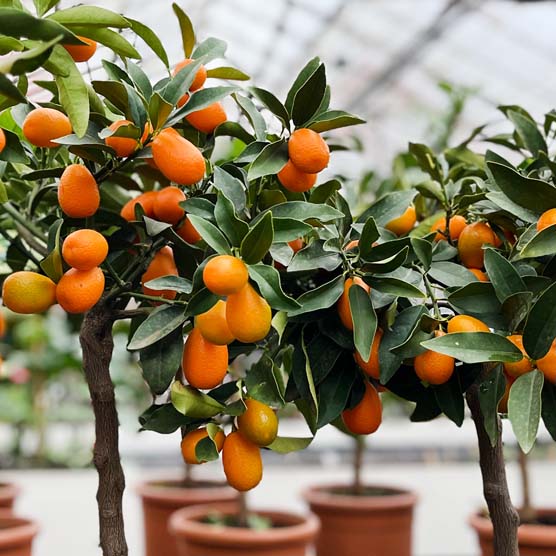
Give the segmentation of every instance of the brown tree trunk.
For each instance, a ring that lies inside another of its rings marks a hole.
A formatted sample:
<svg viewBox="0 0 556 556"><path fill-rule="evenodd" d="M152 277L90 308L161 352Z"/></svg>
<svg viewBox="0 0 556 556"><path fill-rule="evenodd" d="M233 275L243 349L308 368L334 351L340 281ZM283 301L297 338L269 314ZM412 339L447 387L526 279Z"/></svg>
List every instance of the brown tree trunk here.
<svg viewBox="0 0 556 556"><path fill-rule="evenodd" d="M497 445L493 448L484 426L483 416L479 399L479 384L474 384L468 390L466 396L468 405L477 431L484 496L487 503L494 531L494 556L519 556L517 537L517 532L519 524L519 516L511 501L507 484L502 441L502 423L498 417L498 425L499 432Z"/></svg>
<svg viewBox="0 0 556 556"><path fill-rule="evenodd" d="M530 484L528 468L528 457L521 449L519 445L517 447L518 459L522 488L522 504L520 514L523 521L528 522L532 521L537 517L531 501Z"/></svg>
<svg viewBox="0 0 556 556"><path fill-rule="evenodd" d="M353 458L353 483L352 487L354 496L358 496L363 494L362 473L363 461L365 446L365 437L361 435L354 437L355 444Z"/></svg>
<svg viewBox="0 0 556 556"><path fill-rule="evenodd" d="M128 550L124 530L122 499L125 486L125 480L120 460L118 441L119 437L118 429L119 425L114 389L109 370L113 349L112 325L113 319L111 307L102 300L85 315L80 332L80 338L83 354L83 367L90 394L95 417L95 440L93 461L98 472L99 480L97 499L99 515L100 543L104 556L128 556Z"/></svg>

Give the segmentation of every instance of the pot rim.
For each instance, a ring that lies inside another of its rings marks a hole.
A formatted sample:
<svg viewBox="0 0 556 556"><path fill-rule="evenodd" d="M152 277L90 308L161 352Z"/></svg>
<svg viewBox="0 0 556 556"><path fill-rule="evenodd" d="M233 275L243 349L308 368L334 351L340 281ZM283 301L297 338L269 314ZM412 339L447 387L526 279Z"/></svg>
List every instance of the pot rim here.
<svg viewBox="0 0 556 556"><path fill-rule="evenodd" d="M530 524L521 524L518 530L518 541L521 546L556 547L556 525ZM472 528L476 530L478 534L487 538L493 538L493 533L491 520L479 512L475 512L470 516L468 521ZM556 516L556 508L546 507L539 507L534 510L541 515L547 515Z"/></svg>
<svg viewBox="0 0 556 556"><path fill-rule="evenodd" d="M182 482L178 479L171 479L167 480L161 479L142 482L135 486L135 492L144 500L163 505L166 504L173 505L176 503L185 503L189 504L204 503L208 503L226 498L232 500L238 495L225 481L208 480L198 481L204 485L192 488L171 484ZM167 486L160 484L162 482L170 484Z"/></svg>
<svg viewBox="0 0 556 556"><path fill-rule="evenodd" d="M202 545L219 546L237 546L251 548L269 545L286 545L300 543L307 543L314 539L320 528L320 523L317 517L311 513L304 515L284 511L262 510L253 510L256 514L276 520L282 520L292 524L260 531L235 527L221 526L205 523L198 521L214 510L227 515L238 513L238 504L230 503L216 508L209 504L180 509L172 514L169 521L169 531L173 536L186 539Z"/></svg>
<svg viewBox="0 0 556 556"><path fill-rule="evenodd" d="M11 500L16 498L21 492L21 487L15 484L11 483L6 483L0 482L0 500Z"/></svg>
<svg viewBox="0 0 556 556"><path fill-rule="evenodd" d="M418 496L414 492L401 488L388 485L364 484L365 487L377 488L391 492L392 494L371 496L358 496L346 494L335 494L330 492L330 489L341 488L345 488L345 484L333 484L316 485L303 490L302 495L305 501L313 508L336 510L340 509L344 511L360 512L361 510L376 511L403 509L408 509L414 507L418 500Z"/></svg>
<svg viewBox="0 0 556 556"><path fill-rule="evenodd" d="M39 527L37 523L30 519L16 516L9 510L0 510L0 524L7 524L7 528L0 527L0 547L3 546L17 545L24 541L32 539L39 533Z"/></svg>

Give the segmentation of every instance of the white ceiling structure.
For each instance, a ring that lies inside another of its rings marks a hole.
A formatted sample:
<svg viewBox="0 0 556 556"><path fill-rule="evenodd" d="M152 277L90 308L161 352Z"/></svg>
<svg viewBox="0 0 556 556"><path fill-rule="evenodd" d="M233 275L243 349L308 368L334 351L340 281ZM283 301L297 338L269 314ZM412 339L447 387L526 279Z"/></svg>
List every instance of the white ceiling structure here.
<svg viewBox="0 0 556 556"><path fill-rule="evenodd" d="M458 125L455 140L462 138L480 123L503 120L495 108L500 104L521 104L539 118L556 105L556 65L554 61L556 42L556 5L555 1L469 0L179 0L179 4L190 16L201 39L214 35L229 42L228 56L232 63L252 76L257 84L283 96L299 70L309 58L318 55L326 62L334 108L347 109L367 119L367 125L341 131L356 134L363 140L365 155L361 164L350 164L351 173L375 167L386 171L393 155L412 141L427 141L431 118L447 108L447 97L437 86L441 80L474 88L478 91L468 103ZM173 13L171 0L86 0L141 20L153 28L164 42L171 60L174 64L183 57L178 25ZM144 68L153 75L162 74L163 68L150 51L139 42L137 46L144 55ZM72 0L62 0L63 7L73 4ZM96 57L92 67L100 65Z"/></svg>

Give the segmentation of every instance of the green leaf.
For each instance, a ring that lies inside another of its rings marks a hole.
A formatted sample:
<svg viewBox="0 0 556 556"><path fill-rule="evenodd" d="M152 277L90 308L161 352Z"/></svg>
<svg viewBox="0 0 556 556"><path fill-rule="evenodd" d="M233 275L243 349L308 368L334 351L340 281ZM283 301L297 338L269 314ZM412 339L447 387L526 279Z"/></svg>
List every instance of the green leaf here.
<svg viewBox="0 0 556 556"><path fill-rule="evenodd" d="M502 307L502 311L508 323L507 329L513 331L521 329L520 325L528 315L532 304L533 293L529 291L514 293L504 300Z"/></svg>
<svg viewBox="0 0 556 556"><path fill-rule="evenodd" d="M207 70L207 78L216 78L228 80L234 80L245 81L250 79L250 76L238 69L233 67L223 66L225 67L221 67L211 68Z"/></svg>
<svg viewBox="0 0 556 556"><path fill-rule="evenodd" d="M487 166L491 173L496 184L505 194L508 198L517 204L536 213L541 213L555 206L556 206L556 187L545 181L537 179L525 177L513 169L500 163L489 161Z"/></svg>
<svg viewBox="0 0 556 556"><path fill-rule="evenodd" d="M238 218L232 201L226 196L220 192L217 197L215 209L215 215L216 221L219 227L226 235L232 246L237 247L241 245L243 240L249 231L249 227L247 223Z"/></svg>
<svg viewBox="0 0 556 556"><path fill-rule="evenodd" d="M120 34L107 28L72 26L72 31L79 35L83 35L100 43L112 50L115 53L124 58L141 59L140 55L133 45Z"/></svg>
<svg viewBox="0 0 556 556"><path fill-rule="evenodd" d="M326 73L324 64L320 64L316 69L297 91L293 100L291 112L293 121L296 126L300 126L311 119L317 111L325 94L326 86Z"/></svg>
<svg viewBox="0 0 556 556"><path fill-rule="evenodd" d="M248 144L255 141L255 137L248 132L243 126L236 122L230 121L226 121L221 124L215 129L214 133L214 137L225 136L233 137L238 139L244 143Z"/></svg>
<svg viewBox="0 0 556 556"><path fill-rule="evenodd" d="M290 201L292 202L281 203L273 206L269 209L275 218L290 218L302 221L313 219L317 219L324 223L343 217L343 213L336 209L328 205L324 205L299 201Z"/></svg>
<svg viewBox="0 0 556 556"><path fill-rule="evenodd" d="M320 286L301 295L297 300L302 307L294 311L291 311L287 314L291 317L318 310L328 308L335 304L342 294L344 289L344 280L343 276L339 276Z"/></svg>
<svg viewBox="0 0 556 556"><path fill-rule="evenodd" d="M127 19L116 13L101 7L86 5L80 5L56 11L47 17L48 20L52 20L69 27L75 26L129 28L130 24Z"/></svg>
<svg viewBox="0 0 556 556"><path fill-rule="evenodd" d="M214 440L210 436L206 436L196 443L195 448L195 456L198 462L203 463L219 459L219 454L216 447ZM217 426L211 423L210 425Z"/></svg>
<svg viewBox="0 0 556 556"><path fill-rule="evenodd" d="M266 141L266 123L259 110L250 99L242 95L234 94L234 100L236 101L244 115L246 116L254 130L256 139L262 141Z"/></svg>
<svg viewBox="0 0 556 556"><path fill-rule="evenodd" d="M306 449L311 443L314 437L305 438L299 437L282 437L278 436L268 447L269 449L273 451L281 454L285 454Z"/></svg>
<svg viewBox="0 0 556 556"><path fill-rule="evenodd" d="M168 120L167 125L173 125L187 115L207 107L225 98L238 89L235 87L212 87L199 90L192 94L188 102L182 107L172 114ZM189 74L187 87L189 87L196 72ZM178 98L173 101L176 103L183 93L184 85L182 85L178 93ZM197 66L190 64L177 74L173 81L183 72L188 68ZM164 96L167 100L169 98L165 90Z"/></svg>
<svg viewBox="0 0 556 556"><path fill-rule="evenodd" d="M411 203L417 192L409 189L409 191L398 191L387 194L379 199L360 216L357 220L359 222L365 222L368 218L372 216L378 225L383 227L394 219L402 215Z"/></svg>
<svg viewBox="0 0 556 556"><path fill-rule="evenodd" d="M340 181L335 179L332 179L322 184L314 186L310 191L309 202L318 204L320 203L324 204L333 197L335 193L341 189L342 185Z"/></svg>
<svg viewBox="0 0 556 556"><path fill-rule="evenodd" d="M524 291L527 289L523 281L514 267L509 261L498 252L491 248L485 249L485 268L499 300L502 304L509 296Z"/></svg>
<svg viewBox="0 0 556 556"><path fill-rule="evenodd" d="M312 226L298 220L287 218L273 218L274 232L274 243L280 243L289 242L309 234L313 230Z"/></svg>
<svg viewBox="0 0 556 556"><path fill-rule="evenodd" d="M36 8L38 16L41 17L60 2L60 0L34 0L34 4Z"/></svg>
<svg viewBox="0 0 556 556"><path fill-rule="evenodd" d="M312 118L311 122L307 127L319 133L341 128L365 123L365 120L341 110L330 110L319 114Z"/></svg>
<svg viewBox="0 0 556 556"><path fill-rule="evenodd" d="M456 290L448 295L448 299L451 304L458 309L459 312L465 314L501 314L501 305L495 295L493 286L489 283L476 281Z"/></svg>
<svg viewBox="0 0 556 556"><path fill-rule="evenodd" d="M476 282L477 278L466 268L458 264L444 261L440 261L432 264L428 274L436 281L448 287L462 287L472 282Z"/></svg>
<svg viewBox="0 0 556 556"><path fill-rule="evenodd" d="M409 152L413 155L419 166L419 167L433 179L442 184L444 178L442 168L433 152L426 145L413 143L409 143Z"/></svg>
<svg viewBox="0 0 556 556"><path fill-rule="evenodd" d="M284 406L285 402L281 391L276 379L274 365L274 363L269 356L263 355L259 360L247 370L244 382L249 396L265 404L272 406Z"/></svg>
<svg viewBox="0 0 556 556"><path fill-rule="evenodd" d="M542 406L541 415L546 428L553 440L556 440L556 386L548 380L545 380L542 392Z"/></svg>
<svg viewBox="0 0 556 556"><path fill-rule="evenodd" d="M336 368L331 372L327 376L319 386L318 390L319 404L319 413L316 428L321 428L339 417L347 404L352 387L357 377L358 373L355 369L353 363L349 364L343 364L345 360L341 360ZM351 358L351 353L347 356Z"/></svg>
<svg viewBox="0 0 556 556"><path fill-rule="evenodd" d="M486 332L462 332L448 334L425 341L421 342L421 346L427 349L453 357L465 363L469 364L487 362L516 362L521 360L523 356L520 350L511 342L503 336L494 333Z"/></svg>
<svg viewBox="0 0 556 556"><path fill-rule="evenodd" d="M520 256L523 258L536 258L556 254L556 226L549 226L533 236L523 247L520 252Z"/></svg>
<svg viewBox="0 0 556 556"><path fill-rule="evenodd" d="M503 210L523 220L528 223L536 223L538 219L538 215L534 212L524 208L510 199L503 193L499 191L491 191L486 194L486 198L488 199Z"/></svg>
<svg viewBox="0 0 556 556"><path fill-rule="evenodd" d="M3 129L6 140L6 144L4 148L0 153L0 160L13 163L21 163L25 164L29 162L28 158L18 136L14 133L5 129ZM1 91L1 76L0 74L0 93Z"/></svg>
<svg viewBox="0 0 556 556"><path fill-rule="evenodd" d="M40 267L51 280L57 283L63 275L63 265L61 251L60 238L61 230L63 223L63 219L58 219L55 223L51 225L49 232L49 243L53 244L52 249L46 258L43 259L40 263Z"/></svg>
<svg viewBox="0 0 556 556"><path fill-rule="evenodd" d="M308 386L312 401L318 417L318 401L311 367L310 360L309 356L307 352L307 347L305 339L305 328L301 334L301 346L305 361L305 373Z"/></svg>
<svg viewBox="0 0 556 556"><path fill-rule="evenodd" d="M380 234L376 223L373 217L369 217L366 221L361 232L358 246L360 255L364 259L370 255L373 247L374 242L379 238Z"/></svg>
<svg viewBox="0 0 556 556"><path fill-rule="evenodd" d="M161 434L169 434L173 433L181 427L187 425L191 420L187 418L176 410L171 403L166 403L162 405L154 405L149 408L139 417L139 421L143 430L147 430L154 431Z"/></svg>
<svg viewBox="0 0 556 556"><path fill-rule="evenodd" d="M510 109L507 113L508 118L512 121L520 138L525 146L535 158L541 151L548 153L548 148L545 140L534 121L521 113Z"/></svg>
<svg viewBox="0 0 556 556"><path fill-rule="evenodd" d="M373 277L367 277L365 280L371 287L382 293L408 298L424 298L426 297L425 293L420 290L415 286L403 280L392 277L382 277L377 276Z"/></svg>
<svg viewBox="0 0 556 556"><path fill-rule="evenodd" d="M127 349L131 351L143 349L157 342L168 335L175 330L185 322L186 318L183 307L175 305L167 305L156 308L138 327L128 345Z"/></svg>
<svg viewBox="0 0 556 556"><path fill-rule="evenodd" d="M215 225L208 221L190 213L187 218L191 221L191 223L207 244L219 254L232 254L230 246L224 235L222 233Z"/></svg>
<svg viewBox="0 0 556 556"><path fill-rule="evenodd" d="M296 253L293 258L288 267L288 272L293 272L313 270L319 268L330 271L335 270L341 263L341 256L336 252L326 250L322 239L311 243Z"/></svg>
<svg viewBox="0 0 556 556"><path fill-rule="evenodd" d="M353 284L349 291L349 305L353 320L354 341L356 349L364 361L368 361L370 356L371 349L377 326L377 317L372 304L369 293L357 284Z"/></svg>
<svg viewBox="0 0 556 556"><path fill-rule="evenodd" d="M167 68L169 66L169 62L167 54L161 41L155 32L141 22L130 18L126 18L131 25L133 32L141 38L164 64Z"/></svg>
<svg viewBox="0 0 556 556"><path fill-rule="evenodd" d="M148 102L153 92L152 86L149 78L140 66L128 60L126 66L130 76L139 91ZM137 120L133 120L137 123Z"/></svg>
<svg viewBox="0 0 556 556"><path fill-rule="evenodd" d="M204 63L211 61L215 59L224 57L227 47L226 43L222 40L213 37L209 37L199 44L197 46L193 51L190 58L197 59L203 58Z"/></svg>
<svg viewBox="0 0 556 556"><path fill-rule="evenodd" d="M463 424L464 416L464 402L458 373L454 372L451 377L446 383L439 385L433 387L436 400L438 405L444 414L459 427Z"/></svg>
<svg viewBox="0 0 556 556"><path fill-rule="evenodd" d="M542 358L549 350L552 343L556 337L556 283L554 283L544 291L537 300L531 309L523 333L523 341L524 347L527 353L531 358L536 359Z"/></svg>
<svg viewBox="0 0 556 556"><path fill-rule="evenodd" d="M60 41L61 36L47 42L39 43L36 47L17 53L13 53L6 57L0 61L0 73L18 75L29 73L37 69L44 63L51 53L53 46Z"/></svg>
<svg viewBox="0 0 556 556"><path fill-rule="evenodd" d="M410 240L412 248L423 267L427 271L429 270L432 262L432 246L431 242L421 238L411 237Z"/></svg>
<svg viewBox="0 0 556 556"><path fill-rule="evenodd" d="M25 103L28 101L23 94L19 90L10 80L6 75L0 73L0 95L9 99L15 103Z"/></svg>
<svg viewBox="0 0 556 556"><path fill-rule="evenodd" d="M246 197L243 183L224 169L219 166L215 166L214 169L213 185L215 189L222 192L233 204L237 212L240 213L244 210L246 202Z"/></svg>
<svg viewBox="0 0 556 556"><path fill-rule="evenodd" d="M282 103L269 91L256 87L251 87L250 90L277 118L281 121L285 128L289 128L290 118L288 112Z"/></svg>
<svg viewBox="0 0 556 556"><path fill-rule="evenodd" d="M159 277L149 281L144 284L147 287L154 290L169 290L187 294L191 293L192 289L192 282L179 276L168 275L168 276Z"/></svg>
<svg viewBox="0 0 556 556"><path fill-rule="evenodd" d="M178 412L188 417L199 419L207 419L225 411L225 406L221 404L211 397L189 386L185 386L176 381L172 384L171 391L171 400L174 407Z"/></svg>
<svg viewBox="0 0 556 556"><path fill-rule="evenodd" d="M180 366L183 350L183 337L181 329L177 329L166 337L147 347L141 350L139 354L140 362L143 376L153 394L160 395L164 393L170 385Z"/></svg>
<svg viewBox="0 0 556 556"><path fill-rule="evenodd" d="M282 288L280 280L280 273L274 267L264 264L256 264L248 266L249 275L258 285L262 295L273 308L279 311L294 311L302 306L297 301L285 294Z"/></svg>
<svg viewBox="0 0 556 556"><path fill-rule="evenodd" d="M285 105L286 110L291 114L295 97L298 91L318 68L320 65L320 59L316 57L309 61L299 73L287 94Z"/></svg>
<svg viewBox="0 0 556 556"><path fill-rule="evenodd" d="M501 365L497 365L495 369L479 384L479 400L483 417L483 423L490 440L491 445L494 449L498 441L499 435L499 427L498 406L504 395L506 386L506 380Z"/></svg>
<svg viewBox="0 0 556 556"><path fill-rule="evenodd" d="M272 244L274 235L272 219L272 213L266 212L248 232L241 243L241 255L244 261L248 264L255 264L262 260L269 250Z"/></svg>
<svg viewBox="0 0 556 556"><path fill-rule="evenodd" d="M508 417L512 425L513 431L520 446L524 453L528 453L532 448L536 439L541 415L541 396L544 380L544 376L538 369L517 377L511 388L508 405Z"/></svg>
<svg viewBox="0 0 556 556"><path fill-rule="evenodd" d="M34 17L25 11L9 7L0 7L0 35L4 35L18 39L24 37L34 40L49 41L61 36L64 43L71 44L78 44L81 42L70 30L56 22L48 19L41 19Z"/></svg>
<svg viewBox="0 0 556 556"><path fill-rule="evenodd" d="M288 160L287 144L283 139L269 144L263 149L251 164L248 171L248 180L250 181L267 175L276 174L284 167Z"/></svg>
<svg viewBox="0 0 556 556"><path fill-rule="evenodd" d="M193 25L190 19L177 3L173 3L172 8L178 19L182 38L182 42L185 58L190 58L196 41Z"/></svg>

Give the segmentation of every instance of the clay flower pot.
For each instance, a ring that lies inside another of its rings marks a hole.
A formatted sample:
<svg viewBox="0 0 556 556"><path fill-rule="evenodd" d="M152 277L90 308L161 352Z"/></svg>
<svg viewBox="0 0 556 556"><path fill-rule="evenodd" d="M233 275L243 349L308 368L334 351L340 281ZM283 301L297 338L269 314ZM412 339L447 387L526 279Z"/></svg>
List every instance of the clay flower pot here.
<svg viewBox="0 0 556 556"><path fill-rule="evenodd" d="M3 509L0 512L0 556L31 556L32 552L32 543L34 538L38 532L38 526L33 522L29 520L13 516L11 510Z"/></svg>
<svg viewBox="0 0 556 556"><path fill-rule="evenodd" d="M177 556L178 552L175 540L169 533L168 526L169 518L176 510L193 505L206 504L211 504L218 508L219 504L223 504L236 501L238 497L238 493L225 483L214 481L198 481L191 486L185 487L182 481L153 481L139 485L137 491L142 500L145 534L145 556Z"/></svg>
<svg viewBox="0 0 556 556"><path fill-rule="evenodd" d="M294 514L271 511L257 511L256 513L271 520L273 527L265 530L256 530L211 524L204 521L216 508L209 506L200 506L180 510L173 514L170 521L170 531L177 538L179 556L244 556L248 554L259 556L305 556L308 548L314 540L319 530L319 521L314 515L300 516ZM237 514L237 504L231 504L221 512L225 515L232 516Z"/></svg>
<svg viewBox="0 0 556 556"><path fill-rule="evenodd" d="M0 509L12 509L14 504L15 498L19 495L20 491L19 487L12 484L2 483L0 486Z"/></svg>
<svg viewBox="0 0 556 556"><path fill-rule="evenodd" d="M518 533L518 543L521 556L554 556L556 553L556 508L541 508L536 510L538 517L541 522L545 520L548 524L523 524L519 526ZM473 514L469 521L471 527L475 530L478 535L482 556L493 556L493 529L492 524L489 518L482 514Z"/></svg>
<svg viewBox="0 0 556 556"><path fill-rule="evenodd" d="M368 556L411 556L413 510L418 498L413 493L394 488L367 485L363 488L371 494L359 496L346 493L346 485L328 485L309 488L303 494L304 499L321 521L321 531L317 541L317 556L360 556L364 554Z"/></svg>

